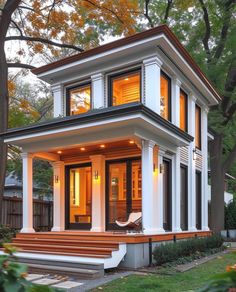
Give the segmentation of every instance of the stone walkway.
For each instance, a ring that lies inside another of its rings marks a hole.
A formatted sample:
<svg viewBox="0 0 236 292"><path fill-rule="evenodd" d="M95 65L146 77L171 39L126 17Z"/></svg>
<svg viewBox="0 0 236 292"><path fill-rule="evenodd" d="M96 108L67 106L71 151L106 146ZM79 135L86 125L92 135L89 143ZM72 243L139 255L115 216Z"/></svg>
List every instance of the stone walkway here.
<svg viewBox="0 0 236 292"><path fill-rule="evenodd" d="M71 277L65 277L57 275L41 274L29 274L26 279L31 282L35 284L46 285L57 288L63 289L64 291L71 292L80 292L87 291L94 288L101 286L113 280L120 278L125 277L133 273L134 272L119 272L115 273L111 273L107 274L103 277L98 279L91 279L87 280L70 278Z"/></svg>

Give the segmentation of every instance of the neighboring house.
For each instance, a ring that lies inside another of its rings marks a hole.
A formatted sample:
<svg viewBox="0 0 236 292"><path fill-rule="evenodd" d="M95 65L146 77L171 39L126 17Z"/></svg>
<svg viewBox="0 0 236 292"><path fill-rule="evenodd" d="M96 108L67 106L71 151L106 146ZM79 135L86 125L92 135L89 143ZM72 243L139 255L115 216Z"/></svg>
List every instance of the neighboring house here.
<svg viewBox="0 0 236 292"><path fill-rule="evenodd" d="M22 198L23 196L23 186L22 182L14 172L12 172L7 175L5 180L4 195L6 197L15 197ZM47 194L48 192L49 191L42 188L36 184L34 184L33 191L33 198L36 199L50 200L53 198L49 195L45 195L45 193Z"/></svg>
<svg viewBox="0 0 236 292"><path fill-rule="evenodd" d="M107 268L117 266L123 258L122 266L136 267L148 264L148 241L157 242L210 234L208 223L208 214L207 115L210 106L217 105L221 98L203 73L167 26L160 26L113 42L38 68L31 71L40 79L50 83L54 97L54 120L16 129L10 129L0 136L5 142L21 147L23 151L23 227L18 237L18 243L32 237L36 243L34 247L22 244L23 251L19 255L35 258L65 261L101 263ZM35 157L48 160L52 163L54 171L54 225L51 233L34 235L32 216L32 162ZM127 220L131 214L134 222L142 214L140 231L136 231L129 227L120 227L119 223ZM100 247L105 241L110 249L104 255L100 249L91 251L92 241L96 241L96 247ZM58 247L50 249L44 245L43 239L48 238ZM89 243L90 249L80 249L79 240ZM67 246L74 244L77 254L73 254ZM115 245L109 247L109 242Z"/></svg>

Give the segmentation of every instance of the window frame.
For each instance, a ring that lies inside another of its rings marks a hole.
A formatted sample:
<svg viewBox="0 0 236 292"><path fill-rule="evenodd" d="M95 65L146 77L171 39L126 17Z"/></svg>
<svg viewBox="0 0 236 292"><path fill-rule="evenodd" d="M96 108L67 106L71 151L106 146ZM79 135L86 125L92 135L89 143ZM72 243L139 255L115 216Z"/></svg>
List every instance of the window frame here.
<svg viewBox="0 0 236 292"><path fill-rule="evenodd" d="M116 106L114 105L113 104L113 100L112 96L113 88L113 80L116 78L124 76L128 74L135 73L135 72L139 73L140 77L140 96L139 101L141 104L142 100L142 69L141 67L137 67L137 68L130 69L123 71L118 72L110 75L108 75L108 107ZM130 103L125 103L122 105L128 104ZM119 104L118 106L120 106Z"/></svg>
<svg viewBox="0 0 236 292"><path fill-rule="evenodd" d="M182 93L185 97L186 102L185 105L185 124L186 126L184 130L180 128L182 130L188 133L188 95L181 87L180 90L180 97Z"/></svg>
<svg viewBox="0 0 236 292"><path fill-rule="evenodd" d="M172 85L172 81L171 77L162 70L161 69L160 80L160 86L161 84L161 76L162 76L168 80L168 118L167 120L171 122L172 120L172 93L171 89ZM161 91L160 94L161 96Z"/></svg>
<svg viewBox="0 0 236 292"><path fill-rule="evenodd" d="M201 120L202 116L202 112L201 107L197 104L195 104L195 118L194 116L195 120L195 145L196 149L200 150L201 152L202 144L201 130L202 124ZM199 109L199 130L198 134L199 138L199 146L196 145L196 133L197 135L196 130L196 110Z"/></svg>
<svg viewBox="0 0 236 292"><path fill-rule="evenodd" d="M81 88L81 87L85 87L85 86L89 85L90 89L90 111L92 108L92 82L90 81L87 81L80 83L66 88L66 116L74 116L70 114L71 109L70 106L71 102L70 91ZM79 115L81 114L77 114L75 115Z"/></svg>

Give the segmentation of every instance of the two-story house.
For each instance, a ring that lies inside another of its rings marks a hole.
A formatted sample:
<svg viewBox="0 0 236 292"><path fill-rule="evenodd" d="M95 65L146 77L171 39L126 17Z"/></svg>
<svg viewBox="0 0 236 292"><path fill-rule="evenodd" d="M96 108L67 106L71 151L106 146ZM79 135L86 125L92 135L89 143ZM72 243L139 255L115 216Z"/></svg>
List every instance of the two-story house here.
<svg viewBox="0 0 236 292"><path fill-rule="evenodd" d="M101 46L32 70L38 78L50 84L54 98L54 120L16 129L10 129L1 135L5 142L22 147L23 171L23 228L13 243L23 250L18 254L22 257L81 262L102 262L106 268L117 266L123 258L122 265L136 267L148 264L149 241L154 245L158 242L210 234L208 226L208 209L207 118L209 107L218 103L221 98L186 50L167 26L163 25ZM54 172L54 225L50 233L34 233L33 223L32 192L33 181L32 162L35 157L48 160L52 163ZM140 217L141 223L138 230L132 228L132 224L126 224L127 219L134 220L135 216ZM114 244L101 246L104 242Z"/></svg>

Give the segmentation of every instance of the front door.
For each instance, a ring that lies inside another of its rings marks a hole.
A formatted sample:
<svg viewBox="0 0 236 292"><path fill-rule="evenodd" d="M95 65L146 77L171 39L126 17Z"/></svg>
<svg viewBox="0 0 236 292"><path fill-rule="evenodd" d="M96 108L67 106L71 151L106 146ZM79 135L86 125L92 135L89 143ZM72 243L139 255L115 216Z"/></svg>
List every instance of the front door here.
<svg viewBox="0 0 236 292"><path fill-rule="evenodd" d="M91 229L91 195L92 191L91 168L91 164L83 164L79 165L71 165L66 167L66 229Z"/></svg>
<svg viewBox="0 0 236 292"><path fill-rule="evenodd" d="M116 223L116 220L123 222L127 220L131 212L140 212L142 208L142 200L141 177L141 160L137 158L133 159L127 159L112 161L107 162L106 167L106 226L107 230L124 229L119 227Z"/></svg>

